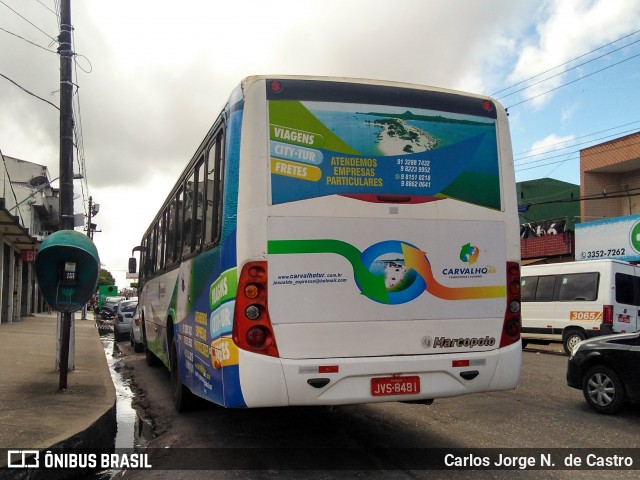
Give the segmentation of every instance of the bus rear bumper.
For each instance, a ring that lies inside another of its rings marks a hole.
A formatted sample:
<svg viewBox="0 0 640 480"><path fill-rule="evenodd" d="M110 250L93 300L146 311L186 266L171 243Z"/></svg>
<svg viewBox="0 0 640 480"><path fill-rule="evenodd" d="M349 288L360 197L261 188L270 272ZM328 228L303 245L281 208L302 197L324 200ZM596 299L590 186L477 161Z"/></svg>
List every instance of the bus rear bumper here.
<svg viewBox="0 0 640 480"><path fill-rule="evenodd" d="M273 358L240 351L240 376L243 396L248 407L257 407L299 405L332 405L400 401L420 401L490 391L514 389L519 381L521 361L521 343L517 343L501 349L453 354L417 355L386 357L295 360ZM388 385L398 383L397 393L374 391L374 385L379 383ZM418 385L419 391L414 390Z"/></svg>

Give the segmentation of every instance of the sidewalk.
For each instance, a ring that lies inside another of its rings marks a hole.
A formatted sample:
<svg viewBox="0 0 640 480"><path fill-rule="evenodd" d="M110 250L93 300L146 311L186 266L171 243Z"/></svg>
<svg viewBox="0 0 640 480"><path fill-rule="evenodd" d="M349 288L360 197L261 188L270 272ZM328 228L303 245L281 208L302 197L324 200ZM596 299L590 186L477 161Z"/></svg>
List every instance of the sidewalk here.
<svg viewBox="0 0 640 480"><path fill-rule="evenodd" d="M20 322L0 324L0 469L7 465L7 449L85 448L113 448L116 428L116 394L100 339L93 319L75 319L75 370L68 372L66 392L58 390L60 373L55 370L56 348L56 315L43 313L22 318Z"/></svg>

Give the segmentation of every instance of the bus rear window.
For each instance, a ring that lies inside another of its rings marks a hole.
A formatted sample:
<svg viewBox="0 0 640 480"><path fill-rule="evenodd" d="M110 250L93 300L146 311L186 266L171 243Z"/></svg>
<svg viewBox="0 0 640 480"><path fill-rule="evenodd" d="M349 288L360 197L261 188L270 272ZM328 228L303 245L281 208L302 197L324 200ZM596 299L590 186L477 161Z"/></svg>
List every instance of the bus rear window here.
<svg viewBox="0 0 640 480"><path fill-rule="evenodd" d="M269 142L272 205L337 194L351 196L375 196L379 198L419 197L432 201L451 198L497 210L501 208L498 154L495 119L464 113L455 113L404 105L371 104L269 99L268 103L270 135Z"/></svg>

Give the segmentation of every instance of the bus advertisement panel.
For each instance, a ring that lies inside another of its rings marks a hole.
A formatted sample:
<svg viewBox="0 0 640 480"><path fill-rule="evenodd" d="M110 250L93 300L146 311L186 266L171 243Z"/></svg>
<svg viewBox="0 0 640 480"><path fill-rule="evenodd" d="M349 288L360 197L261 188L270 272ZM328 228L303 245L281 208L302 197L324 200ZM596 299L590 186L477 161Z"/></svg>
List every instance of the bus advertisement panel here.
<svg viewBox="0 0 640 480"><path fill-rule="evenodd" d="M412 195L434 199L450 197L466 202L495 209L501 209L499 173L495 118L485 118L477 116L413 108L391 106L271 100L269 106L272 200L274 204L335 194Z"/></svg>

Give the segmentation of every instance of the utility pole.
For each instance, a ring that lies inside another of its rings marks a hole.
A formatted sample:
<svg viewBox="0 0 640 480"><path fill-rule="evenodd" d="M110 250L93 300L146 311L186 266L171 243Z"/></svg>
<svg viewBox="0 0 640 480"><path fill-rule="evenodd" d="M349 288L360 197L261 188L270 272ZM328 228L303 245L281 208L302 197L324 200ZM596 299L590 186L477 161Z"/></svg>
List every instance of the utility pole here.
<svg viewBox="0 0 640 480"><path fill-rule="evenodd" d="M93 240L93 235L95 231L102 232L97 230L97 226L92 223L92 219L98 214L100 205L92 202L94 201L90 195L89 200L89 209L87 227L87 236Z"/></svg>
<svg viewBox="0 0 640 480"><path fill-rule="evenodd" d="M88 211L87 232L87 236L91 239L93 239L93 233L91 221L92 219L93 209L93 205L92 196L90 196L89 199ZM85 305L82 309L82 319L86 321L87 310L87 306Z"/></svg>
<svg viewBox="0 0 640 480"><path fill-rule="evenodd" d="M92 196L89 197L88 215L87 232L87 236L92 239L93 237L93 232L91 223L93 212L93 207Z"/></svg>
<svg viewBox="0 0 640 480"><path fill-rule="evenodd" d="M60 34L58 38L59 45L58 50L60 57L60 190L60 230L73 230L74 226L73 213L73 165L74 131L73 106L72 59L73 55L71 39L72 35L70 0L62 0L60 4ZM59 390L67 390L67 379L71 325L71 312L62 312L62 322L60 348L60 367Z"/></svg>

